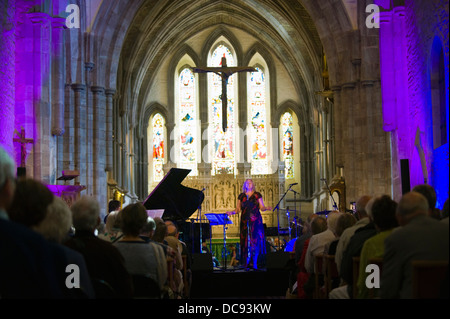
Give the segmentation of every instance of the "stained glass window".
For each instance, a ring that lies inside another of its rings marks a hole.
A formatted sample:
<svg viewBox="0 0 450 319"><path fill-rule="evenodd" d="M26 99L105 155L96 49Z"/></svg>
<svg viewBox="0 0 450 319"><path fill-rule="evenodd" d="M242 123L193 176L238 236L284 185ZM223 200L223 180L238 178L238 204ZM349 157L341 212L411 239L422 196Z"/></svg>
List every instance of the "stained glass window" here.
<svg viewBox="0 0 450 319"><path fill-rule="evenodd" d="M287 112L282 115L281 119L280 126L282 141L282 159L285 163L285 178L287 179L294 178L294 155L293 140L294 136L293 135L293 115L289 112Z"/></svg>
<svg viewBox="0 0 450 319"><path fill-rule="evenodd" d="M153 169L153 177L154 181L160 181L164 176L163 166L164 164L164 154L165 150L164 145L164 118L158 113L153 117L152 124L152 131L153 137L152 135L153 153L152 159Z"/></svg>
<svg viewBox="0 0 450 319"><path fill-rule="evenodd" d="M251 123L250 124L250 140L251 154L252 174L267 174L269 169L268 165L267 146L266 106L266 101L265 78L264 72L260 68L256 68L257 72L252 72L249 77L248 97L250 109L249 111Z"/></svg>
<svg viewBox="0 0 450 319"><path fill-rule="evenodd" d="M191 169L190 176L197 176L197 159L196 155L197 139L197 119L195 89L195 80L193 72L188 68L184 68L181 72L179 78L179 121L177 122L180 126L179 130L180 134L180 160L178 166L182 168Z"/></svg>
<svg viewBox="0 0 450 319"><path fill-rule="evenodd" d="M214 73L208 73L208 80L210 108L212 111L211 117L212 127L212 139L213 143L212 148L212 174L214 175L221 172L225 172L231 174L235 173L235 160L236 156L234 147L235 145L235 94L235 83L236 75L233 75L228 78L227 93L227 126L225 134L222 129L222 80L220 76ZM208 66L213 67L221 67L222 57L226 57L227 66L237 66L229 48L221 44L212 53Z"/></svg>

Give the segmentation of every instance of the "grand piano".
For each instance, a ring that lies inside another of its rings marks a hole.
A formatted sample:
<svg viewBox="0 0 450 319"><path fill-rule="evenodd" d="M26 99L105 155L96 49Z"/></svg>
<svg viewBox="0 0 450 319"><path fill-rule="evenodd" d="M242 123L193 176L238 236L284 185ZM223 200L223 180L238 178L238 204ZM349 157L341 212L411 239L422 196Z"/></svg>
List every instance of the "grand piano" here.
<svg viewBox="0 0 450 319"><path fill-rule="evenodd" d="M187 187L181 184L191 170L189 169L171 168L170 170L154 189L143 203L147 210L155 210L164 209L162 220L172 220L177 224L180 232L180 239L187 243L191 248L193 252L200 251L200 224L202 231L202 240L210 237L210 229L209 225L205 223L194 223L194 219L188 222L189 218L200 208L205 196L203 191Z"/></svg>

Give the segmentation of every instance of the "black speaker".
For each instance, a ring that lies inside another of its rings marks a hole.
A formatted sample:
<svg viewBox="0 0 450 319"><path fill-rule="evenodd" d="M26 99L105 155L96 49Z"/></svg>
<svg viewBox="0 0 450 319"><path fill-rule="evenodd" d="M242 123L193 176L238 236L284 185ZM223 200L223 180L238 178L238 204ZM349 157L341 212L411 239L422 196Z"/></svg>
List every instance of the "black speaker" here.
<svg viewBox="0 0 450 319"><path fill-rule="evenodd" d="M281 270L286 269L287 266L288 268L288 263L290 258L290 254L289 252L279 251L280 252L275 252L267 253L266 258L266 268L269 270L273 269L274 270Z"/></svg>
<svg viewBox="0 0 450 319"><path fill-rule="evenodd" d="M401 170L401 178L402 190L402 194L404 194L410 192L410 183L409 164L409 159L402 159L400 160Z"/></svg>
<svg viewBox="0 0 450 319"><path fill-rule="evenodd" d="M191 270L193 271L212 272L213 268L212 255L211 253L195 253L193 254L192 255L192 259Z"/></svg>

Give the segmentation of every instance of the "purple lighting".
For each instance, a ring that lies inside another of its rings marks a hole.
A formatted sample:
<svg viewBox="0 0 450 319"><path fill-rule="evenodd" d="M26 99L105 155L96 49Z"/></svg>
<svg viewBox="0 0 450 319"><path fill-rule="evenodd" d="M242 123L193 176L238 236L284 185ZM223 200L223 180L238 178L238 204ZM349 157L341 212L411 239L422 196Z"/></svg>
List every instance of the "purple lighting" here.
<svg viewBox="0 0 450 319"><path fill-rule="evenodd" d="M0 8L1 25L0 38L0 123L0 143L11 156L14 156L13 141L14 122L15 76L15 36L16 32L15 11L15 1L1 1Z"/></svg>
<svg viewBox="0 0 450 319"><path fill-rule="evenodd" d="M432 5L424 1L405 1L405 6L391 7L392 1L375 1L382 7L380 19L380 66L382 93L383 121L384 131L391 132L393 180L401 180L399 165L400 159L409 159L409 176L412 187L419 184L426 183L431 184L439 195L438 206L443 204L448 195L448 117L448 9L446 19L431 25L430 21L436 20L436 14L433 10ZM437 72L444 80L445 84L441 90L430 87L430 65L434 54L431 50L436 33L447 45L442 45L445 49ZM436 135L442 136L440 145L435 145ZM434 111L436 102L441 105L441 110ZM394 184L394 195L399 192ZM440 127L440 133L433 132ZM424 5L429 7L424 11Z"/></svg>

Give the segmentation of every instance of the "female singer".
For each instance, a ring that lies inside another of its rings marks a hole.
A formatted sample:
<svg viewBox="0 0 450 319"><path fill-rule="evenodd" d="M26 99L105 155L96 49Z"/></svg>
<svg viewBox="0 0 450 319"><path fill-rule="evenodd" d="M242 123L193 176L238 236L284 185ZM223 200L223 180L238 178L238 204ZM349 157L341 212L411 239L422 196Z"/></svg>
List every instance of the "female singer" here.
<svg viewBox="0 0 450 319"><path fill-rule="evenodd" d="M265 206L261 194L255 191L255 187L253 182L251 179L247 179L243 185L243 192L238 196L236 210L227 212L229 216L234 214L241 213L240 226L240 257L241 263L245 268L249 267L258 268L258 257L263 254L265 254L265 244L264 227L261 214L261 211L271 210L273 208Z"/></svg>

